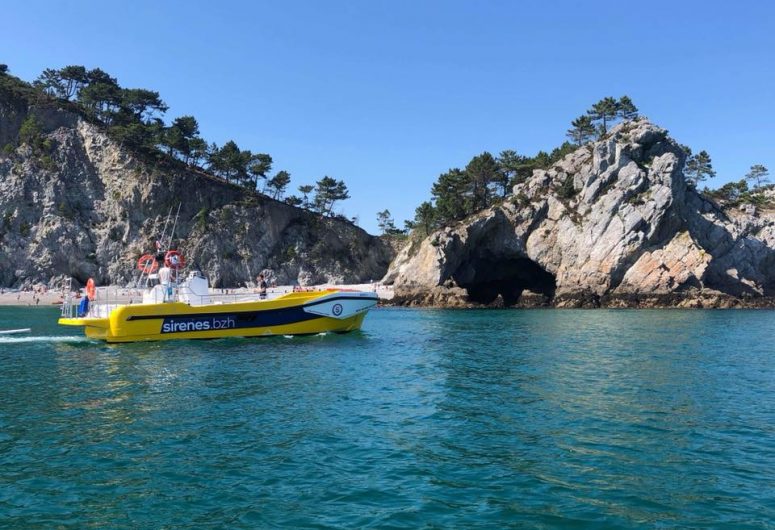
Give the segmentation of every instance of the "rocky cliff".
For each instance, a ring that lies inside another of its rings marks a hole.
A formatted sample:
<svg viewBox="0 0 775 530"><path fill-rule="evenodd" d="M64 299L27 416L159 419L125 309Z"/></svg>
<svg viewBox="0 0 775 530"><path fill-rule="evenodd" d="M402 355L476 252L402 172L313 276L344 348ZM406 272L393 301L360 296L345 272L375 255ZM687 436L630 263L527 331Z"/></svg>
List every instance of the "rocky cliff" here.
<svg viewBox="0 0 775 530"><path fill-rule="evenodd" d="M684 150L661 129L643 119L618 125L602 140L580 148L547 170L537 170L502 203L453 226L435 232L422 241L413 241L400 252L383 281L394 284L397 303L448 306L495 305L582 307L613 306L696 306L771 305L775 289L775 216L767 212L724 210L687 184L682 172L685 160Z"/></svg>
<svg viewBox="0 0 775 530"><path fill-rule="evenodd" d="M153 163L123 148L106 135L102 129L67 110L46 104L37 106L0 96L0 149L0 203L0 286L18 286L73 277L82 283L92 276L99 284L129 282L135 274L134 266L139 255L152 249L167 213L181 205L176 233L182 251L204 271L217 286L235 286L249 281L264 269L270 269L279 283L364 282L383 276L394 253L388 245L344 220L326 218L259 195L179 164ZM34 114L43 131L37 149L19 142L19 128L28 114Z"/></svg>

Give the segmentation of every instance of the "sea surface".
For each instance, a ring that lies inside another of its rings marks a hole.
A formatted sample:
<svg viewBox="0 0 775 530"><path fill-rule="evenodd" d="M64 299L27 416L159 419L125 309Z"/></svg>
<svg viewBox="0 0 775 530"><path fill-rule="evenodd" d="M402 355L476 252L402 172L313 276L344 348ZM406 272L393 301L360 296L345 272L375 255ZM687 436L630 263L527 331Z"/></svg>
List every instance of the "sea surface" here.
<svg viewBox="0 0 775 530"><path fill-rule="evenodd" d="M0 337L0 528L150 528L640 528L644 527L775 528L775 311L629 310L435 310L377 309L370 313L361 333L307 337L142 343L112 346L83 339L72 329L56 327L57 309L0 307L0 329L32 327L30 337Z"/></svg>

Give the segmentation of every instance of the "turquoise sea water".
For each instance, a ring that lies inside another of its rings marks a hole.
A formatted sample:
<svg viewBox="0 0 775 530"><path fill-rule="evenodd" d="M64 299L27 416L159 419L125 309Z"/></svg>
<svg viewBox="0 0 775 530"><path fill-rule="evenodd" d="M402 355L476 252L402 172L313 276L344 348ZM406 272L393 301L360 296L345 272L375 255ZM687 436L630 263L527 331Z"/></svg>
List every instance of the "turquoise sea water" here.
<svg viewBox="0 0 775 530"><path fill-rule="evenodd" d="M222 528L309 527L322 528L685 527L772 528L775 524L775 311L592 310L464 311L377 309L368 316L362 332L320 337L189 341L111 346L82 339L72 330L55 326L55 308L0 308L0 329L33 327L31 337L0 337L0 527L178 528L188 526Z"/></svg>

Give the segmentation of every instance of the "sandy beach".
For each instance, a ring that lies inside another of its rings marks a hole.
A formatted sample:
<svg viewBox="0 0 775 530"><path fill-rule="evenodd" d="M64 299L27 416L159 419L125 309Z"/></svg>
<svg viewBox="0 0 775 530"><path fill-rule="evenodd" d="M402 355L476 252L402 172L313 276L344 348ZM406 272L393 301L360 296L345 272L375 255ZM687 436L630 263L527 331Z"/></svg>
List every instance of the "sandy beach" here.
<svg viewBox="0 0 775 530"><path fill-rule="evenodd" d="M41 306L60 305L63 300L63 292L59 290L48 290L43 287L39 287L34 290L23 291L10 289L0 289L0 306ZM365 292L376 292L381 300L390 300L393 296L392 286L386 286L379 284L360 284L338 285L324 284L304 288L311 290L323 290L332 288L353 290ZM111 300L126 303L138 303L142 297L142 290L110 286ZM211 294L216 295L232 294L237 295L254 293L254 289L244 288L220 289L210 289ZM271 299L293 291L293 286L285 285L268 288L268 298ZM83 289L79 294L83 295Z"/></svg>

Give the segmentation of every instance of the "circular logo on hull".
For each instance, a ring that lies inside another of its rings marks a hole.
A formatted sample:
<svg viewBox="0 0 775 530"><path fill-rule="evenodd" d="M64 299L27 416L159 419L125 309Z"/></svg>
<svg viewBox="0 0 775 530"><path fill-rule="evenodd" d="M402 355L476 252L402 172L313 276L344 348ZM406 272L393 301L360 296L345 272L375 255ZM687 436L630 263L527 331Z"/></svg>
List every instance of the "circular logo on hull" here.
<svg viewBox="0 0 775 530"><path fill-rule="evenodd" d="M339 316L341 315L343 311L343 307L341 304L337 303L332 306L332 312L334 316Z"/></svg>

